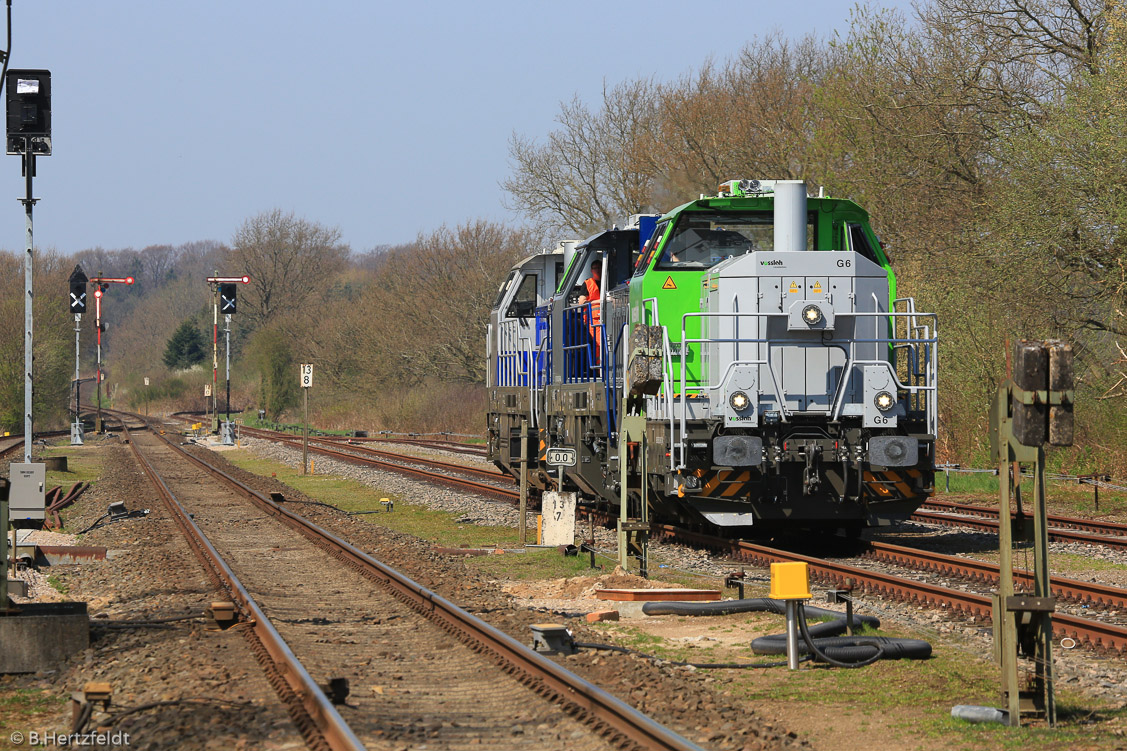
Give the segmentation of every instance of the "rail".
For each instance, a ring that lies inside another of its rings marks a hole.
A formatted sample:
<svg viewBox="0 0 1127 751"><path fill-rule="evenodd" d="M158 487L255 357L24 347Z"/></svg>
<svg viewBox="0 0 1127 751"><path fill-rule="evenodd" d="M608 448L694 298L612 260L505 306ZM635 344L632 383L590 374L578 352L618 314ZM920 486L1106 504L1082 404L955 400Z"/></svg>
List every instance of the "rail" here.
<svg viewBox="0 0 1127 751"><path fill-rule="evenodd" d="M276 689L284 682L293 695L287 696L281 691L303 736L312 748L326 747L335 751L361 751L365 748L265 615L257 603L174 495L135 441L129 440L134 454L150 479L192 548L214 580L230 593L249 623L248 632L259 642L260 648L253 651L260 654L263 649L270 657L261 661ZM167 444L185 455L190 456L162 436L157 435ZM307 715L305 720L296 712L298 703ZM123 420L123 430L128 437L129 431Z"/></svg>
<svg viewBox="0 0 1127 751"><path fill-rule="evenodd" d="M166 437L153 433L168 446L246 495L257 506L310 539L327 552L410 603L414 609L435 621L465 642L486 651L521 674L525 682L535 684L554 695L556 700L588 713L626 739L645 749L667 749L671 751L703 751L700 747L650 718L602 689L559 666L487 623L299 515L295 514L206 461L188 452Z"/></svg>

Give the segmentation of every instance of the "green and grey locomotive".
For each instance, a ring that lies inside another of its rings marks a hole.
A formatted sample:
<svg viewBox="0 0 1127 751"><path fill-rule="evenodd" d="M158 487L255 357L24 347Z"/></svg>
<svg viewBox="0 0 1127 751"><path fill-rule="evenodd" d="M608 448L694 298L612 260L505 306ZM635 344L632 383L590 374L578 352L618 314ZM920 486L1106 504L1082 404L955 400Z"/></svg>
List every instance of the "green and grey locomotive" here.
<svg viewBox="0 0 1127 751"><path fill-rule="evenodd" d="M522 261L511 272L491 313L488 332L488 455L502 470L525 479L533 489L578 493L579 501L614 507L646 497L651 516L707 527L732 527L766 531L815 528L858 530L907 518L933 491L936 425L937 333L935 315L918 311L912 298L897 298L895 274L862 209L850 200L809 196L802 181L732 180L721 185L717 195L689 202L661 216L636 216L614 228Z"/></svg>

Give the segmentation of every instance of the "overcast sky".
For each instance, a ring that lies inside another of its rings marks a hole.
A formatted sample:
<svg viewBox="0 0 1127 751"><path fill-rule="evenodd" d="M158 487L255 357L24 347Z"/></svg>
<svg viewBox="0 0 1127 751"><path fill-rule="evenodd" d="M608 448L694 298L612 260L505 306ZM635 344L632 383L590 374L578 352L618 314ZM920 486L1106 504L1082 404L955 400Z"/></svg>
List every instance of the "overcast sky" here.
<svg viewBox="0 0 1127 751"><path fill-rule="evenodd" d="M776 30L791 38L846 30L851 3L820 0L801 2L632 0L408 3L266 0L163 2L108 0L13 0L12 68L46 68L52 72L54 155L38 160L35 245L68 253L89 247L120 248L211 239L227 242L245 218L276 207L337 228L354 250L411 240L419 232L480 217L510 221L498 183L508 175L507 141L513 131L540 138L551 131L560 103L575 94L593 103L604 85L640 77L674 79L712 56L719 60L737 53L750 38ZM0 248L21 250L25 242L19 157L7 156L0 171Z"/></svg>

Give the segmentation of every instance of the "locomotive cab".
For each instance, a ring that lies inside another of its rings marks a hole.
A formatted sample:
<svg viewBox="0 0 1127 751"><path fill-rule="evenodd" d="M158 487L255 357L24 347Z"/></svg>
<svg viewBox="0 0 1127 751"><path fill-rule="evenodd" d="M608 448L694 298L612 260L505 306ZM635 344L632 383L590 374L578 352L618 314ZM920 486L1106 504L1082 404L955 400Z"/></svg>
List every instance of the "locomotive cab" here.
<svg viewBox="0 0 1127 751"><path fill-rule="evenodd" d="M543 331L537 329L536 311L546 303L562 279L568 259L574 256L575 241L559 243L556 248L529 256L516 264L500 286L490 313L487 329L487 391L489 403L489 457L502 470L511 474L515 472L513 459L520 456L519 434L522 418L527 419L533 414L531 389L546 368L546 353L543 346Z"/></svg>
<svg viewBox="0 0 1127 751"><path fill-rule="evenodd" d="M661 328L665 343L660 391L646 398L647 444L661 448L648 454L651 493L677 507L683 519L730 527L855 527L884 524L907 517L932 491L936 421L935 317L915 310L914 301L896 298L894 274L861 209L850 201L809 196L801 181L732 181L722 185L718 196L692 201L662 217L650 245L643 251L630 291L631 320Z"/></svg>

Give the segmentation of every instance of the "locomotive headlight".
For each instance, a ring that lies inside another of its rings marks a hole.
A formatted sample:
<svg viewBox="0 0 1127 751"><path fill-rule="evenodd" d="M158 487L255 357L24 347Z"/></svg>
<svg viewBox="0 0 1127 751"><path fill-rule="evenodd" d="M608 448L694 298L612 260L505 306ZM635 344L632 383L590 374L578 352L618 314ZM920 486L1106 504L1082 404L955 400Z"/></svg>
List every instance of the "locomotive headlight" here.
<svg viewBox="0 0 1127 751"><path fill-rule="evenodd" d="M895 403L895 398L889 391L881 391L875 396L874 401L875 406L882 412L887 411L893 407Z"/></svg>
<svg viewBox="0 0 1127 751"><path fill-rule="evenodd" d="M824 316L819 307L815 305L808 305L802 309L802 320L808 325L814 325L822 321Z"/></svg>
<svg viewBox="0 0 1127 751"><path fill-rule="evenodd" d="M729 403L734 411L741 412L747 409L750 405L750 399L746 393L742 391L734 391L729 398Z"/></svg>

